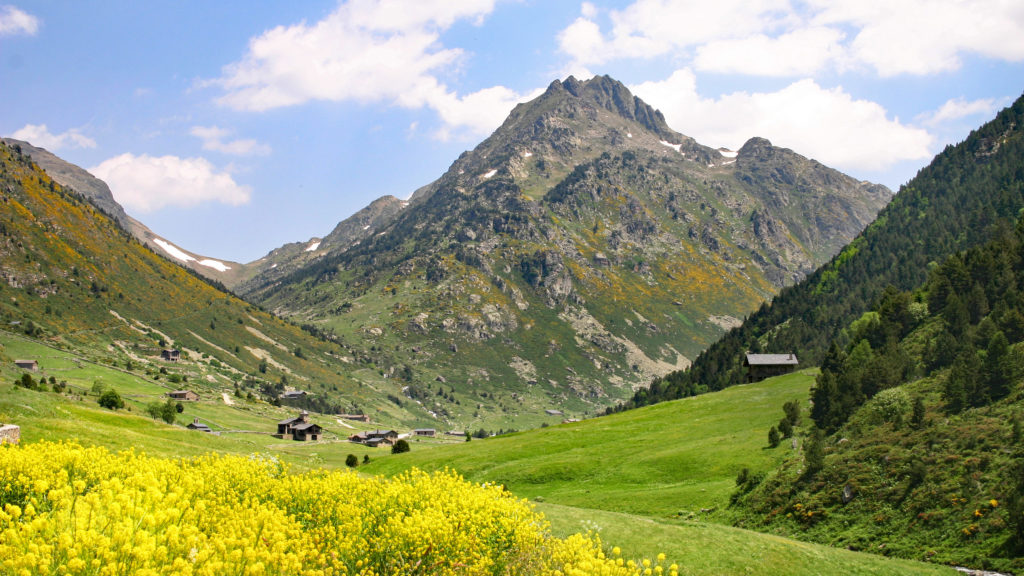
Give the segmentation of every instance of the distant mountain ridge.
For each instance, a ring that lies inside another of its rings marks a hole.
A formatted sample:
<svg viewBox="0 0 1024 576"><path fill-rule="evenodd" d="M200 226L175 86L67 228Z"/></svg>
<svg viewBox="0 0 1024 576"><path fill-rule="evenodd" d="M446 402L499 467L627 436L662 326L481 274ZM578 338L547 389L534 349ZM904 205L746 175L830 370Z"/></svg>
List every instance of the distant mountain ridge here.
<svg viewBox="0 0 1024 576"><path fill-rule="evenodd" d="M593 414L665 373L687 366L693 357L768 298L838 251L892 196L886 187L856 180L757 137L737 151L716 150L670 129L662 115L606 75L582 82L572 78L553 82L539 98L517 106L498 130L474 149L463 153L440 178L416 191L407 201L385 196L348 218L324 237L288 244L249 264L226 262L188 252L140 227L132 232L153 249L273 311L369 353L373 364L353 366L357 379L385 390L396 376L402 380L405 399L453 426L476 422L540 424L544 407L557 406L579 416ZM103 188L91 195L104 201Z"/></svg>
<svg viewBox="0 0 1024 576"><path fill-rule="evenodd" d="M674 368L679 368L781 287L802 277L828 258L871 221L892 195L886 187L856 180L757 137L736 152L712 149L670 129L661 115L612 78L596 77L583 83L572 77L552 83L542 96L516 107L498 130L474 149L462 154L439 179L417 190L404 208L387 199L372 224L363 213L343 222L345 243L286 246L260 261L261 272L233 287L245 297L284 315L314 324L369 347L390 350L393 367L411 367L411 395L437 377L458 384L451 391L475 394L482 382L497 378L511 391L505 410L533 411L522 403L524 395L588 412Z"/></svg>
<svg viewBox="0 0 1024 576"><path fill-rule="evenodd" d="M45 149L34 146L30 143L12 138L0 138L0 142L15 147L27 155L58 183L77 192L111 218L137 239L159 253L163 254L205 277L227 284L232 284L244 275L242 264L202 256L176 246L173 242L158 235L141 222L127 214L123 208L115 199L108 185L85 170L58 157Z"/></svg>

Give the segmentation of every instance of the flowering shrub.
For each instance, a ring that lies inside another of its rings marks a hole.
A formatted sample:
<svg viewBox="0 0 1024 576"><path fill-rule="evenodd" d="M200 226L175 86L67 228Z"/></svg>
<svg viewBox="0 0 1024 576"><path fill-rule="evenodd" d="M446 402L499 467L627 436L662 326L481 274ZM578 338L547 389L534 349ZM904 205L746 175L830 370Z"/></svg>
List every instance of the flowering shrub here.
<svg viewBox="0 0 1024 576"><path fill-rule="evenodd" d="M607 557L598 539L580 534L561 540L551 536L541 515L497 486L470 484L453 472L427 474L414 470L392 479L364 478L351 471L320 471L296 475L274 460L211 455L187 460L170 460L67 443L40 443L0 448L0 574L179 575L413 575L629 575L675 573L675 566L663 570L661 555L652 570L651 562L624 562L616 549Z"/></svg>

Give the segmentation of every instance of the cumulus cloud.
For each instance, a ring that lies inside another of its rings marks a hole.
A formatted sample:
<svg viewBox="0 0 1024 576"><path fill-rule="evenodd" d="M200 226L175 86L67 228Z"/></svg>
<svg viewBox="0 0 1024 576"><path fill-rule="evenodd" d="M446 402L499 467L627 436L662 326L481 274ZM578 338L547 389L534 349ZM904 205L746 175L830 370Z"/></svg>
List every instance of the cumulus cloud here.
<svg viewBox="0 0 1024 576"><path fill-rule="evenodd" d="M559 47L581 66L591 66L622 58L651 58L673 53L685 54L688 49L714 41L742 38L778 29L788 18L789 4L784 0L722 0L715 2L705 2L698 0L638 0L621 11L612 11L608 14L612 24L610 33L606 36L596 22L597 12L592 6L585 6L580 17L559 35Z"/></svg>
<svg viewBox="0 0 1024 576"><path fill-rule="evenodd" d="M773 144L791 149L843 170L884 170L903 161L929 158L933 137L925 130L903 124L897 119L890 119L883 108L875 102L855 99L840 88L825 89L812 80L799 80L776 92L755 93L737 92L710 99L698 95L695 75L690 69L678 70L664 81L648 82L631 87L636 94L663 112L670 125L705 144L736 149L752 136L767 137Z"/></svg>
<svg viewBox="0 0 1024 576"><path fill-rule="evenodd" d="M235 156L243 156L266 155L270 154L271 150L269 146L261 143L254 139L241 139L229 140L232 131L215 126L196 126L191 129L190 133L201 140L203 149Z"/></svg>
<svg viewBox="0 0 1024 576"><path fill-rule="evenodd" d="M929 125L936 125L972 116L993 116L998 106L994 99L981 99L969 101L961 97L948 100L937 110L922 115L919 119L922 123Z"/></svg>
<svg viewBox="0 0 1024 576"><path fill-rule="evenodd" d="M35 146L53 151L69 148L96 148L96 141L82 134L76 129L72 129L60 134L54 134L50 132L46 124L34 125L29 124L13 133L11 137L28 142Z"/></svg>
<svg viewBox="0 0 1024 576"><path fill-rule="evenodd" d="M1024 61L1024 4L1011 0L968 0L957 2L933 2L929 0L872 0L838 3L821 0L815 0L815 21L853 27L859 29L850 46L852 59L872 67L882 76L905 74L923 75L954 70L960 67L962 54L978 54L986 57L1009 61Z"/></svg>
<svg viewBox="0 0 1024 576"><path fill-rule="evenodd" d="M460 49L440 45L440 34L457 21L479 22L493 11L495 0L424 0L413 3L396 0L351 0L317 23L278 27L250 40L248 52L241 60L225 67L221 77L208 83L222 88L226 92L217 100L221 104L238 110L259 111L297 105L316 100L329 101L381 102L413 109L427 107L437 110L445 124L442 134L451 134L452 130L467 129L474 134L495 129L494 115L478 109L480 103L500 104L505 114L517 98L511 90L498 86L465 96L454 95L438 78L439 74L454 70L465 56Z"/></svg>
<svg viewBox="0 0 1024 576"><path fill-rule="evenodd" d="M637 0L624 9L609 11L610 30L601 30L598 11L586 3L580 17L559 34L559 47L580 69L618 59L648 59L667 55L688 61L702 71L756 75L794 76L830 70L869 69L884 77L905 74L923 75L955 70L966 53L1009 61L1024 61L1024 4L1013 1L965 0L958 2L934 2L930 0L865 0L856 2L767 0L725 0L710 3L697 0Z"/></svg>
<svg viewBox="0 0 1024 576"><path fill-rule="evenodd" d="M827 27L814 27L794 31L774 38L761 34L743 38L712 41L697 48L694 63L695 69L723 73L785 77L814 74L844 59L844 51L841 44L844 35L841 31Z"/></svg>
<svg viewBox="0 0 1024 576"><path fill-rule="evenodd" d="M38 32L39 26L39 18L27 13L12 5L4 5L0 7L0 36L14 35L23 34L33 36Z"/></svg>
<svg viewBox="0 0 1024 576"><path fill-rule="evenodd" d="M146 155L137 156L127 153L109 159L97 166L89 169L91 173L108 184L116 200L130 211L149 213L168 207L178 207L187 208L210 202L216 202L236 206L248 203L251 195L250 187L237 184L227 172L219 172L208 160L201 158L181 158L174 156L153 157Z"/></svg>

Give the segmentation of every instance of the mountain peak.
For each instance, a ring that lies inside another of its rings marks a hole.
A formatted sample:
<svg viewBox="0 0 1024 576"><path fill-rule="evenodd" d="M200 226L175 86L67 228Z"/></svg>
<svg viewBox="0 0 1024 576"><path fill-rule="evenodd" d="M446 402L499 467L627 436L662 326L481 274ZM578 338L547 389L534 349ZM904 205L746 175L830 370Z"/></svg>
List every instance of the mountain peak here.
<svg viewBox="0 0 1024 576"><path fill-rule="evenodd" d="M622 83L607 75L597 76L583 82L571 75L563 81L555 80L549 86L544 96L551 97L564 92L574 97L597 105L626 119L637 122L668 141L678 139L679 135L669 128L662 113L652 107L636 96Z"/></svg>

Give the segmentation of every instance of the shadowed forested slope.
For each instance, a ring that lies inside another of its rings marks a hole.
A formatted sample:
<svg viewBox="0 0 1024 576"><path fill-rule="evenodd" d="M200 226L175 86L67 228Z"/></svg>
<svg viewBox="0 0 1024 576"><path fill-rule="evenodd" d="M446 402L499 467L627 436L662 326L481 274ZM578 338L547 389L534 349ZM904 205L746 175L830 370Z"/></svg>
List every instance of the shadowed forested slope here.
<svg viewBox="0 0 1024 576"><path fill-rule="evenodd" d="M947 148L906 185L870 226L834 258L803 281L785 290L701 354L688 370L676 372L655 380L649 389L639 390L623 407L635 407L733 385L742 381L742 362L744 351L796 352L804 366L820 363L831 340L847 325L870 308L890 285L900 290L910 290L925 281L930 266L952 254L987 241L999 230L1009 228L1024 205L1024 99L999 113L995 119L970 134L964 142Z"/></svg>

